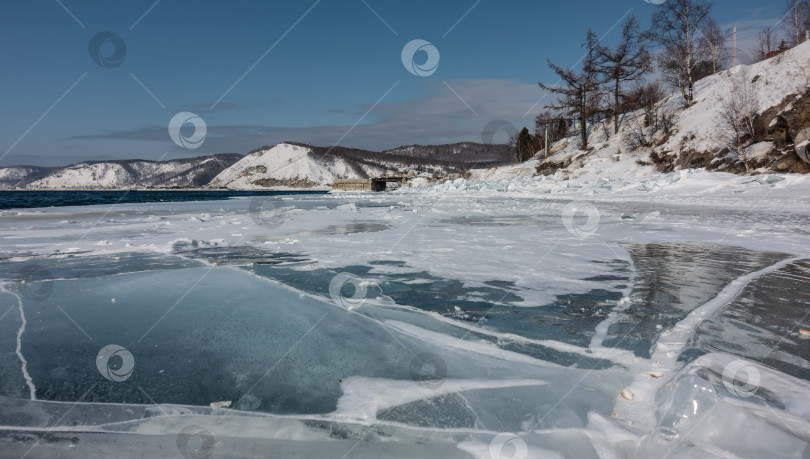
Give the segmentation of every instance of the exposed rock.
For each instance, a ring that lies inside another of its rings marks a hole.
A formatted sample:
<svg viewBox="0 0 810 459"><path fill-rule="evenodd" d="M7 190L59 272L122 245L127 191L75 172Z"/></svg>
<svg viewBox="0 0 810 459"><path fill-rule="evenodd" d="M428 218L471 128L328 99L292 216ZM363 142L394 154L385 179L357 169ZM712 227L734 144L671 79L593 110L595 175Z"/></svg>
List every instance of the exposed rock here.
<svg viewBox="0 0 810 459"><path fill-rule="evenodd" d="M693 168L705 168L710 169L712 161L714 158L714 153L687 151L689 152L682 152L677 158L674 165L682 169Z"/></svg>
<svg viewBox="0 0 810 459"><path fill-rule="evenodd" d="M776 171L787 173L810 173L810 164L800 159L796 151L796 144L810 137L810 87L803 94L793 95L786 98L779 104L768 109L756 119L757 127L757 140L770 141L775 144L776 150L771 162L767 166Z"/></svg>

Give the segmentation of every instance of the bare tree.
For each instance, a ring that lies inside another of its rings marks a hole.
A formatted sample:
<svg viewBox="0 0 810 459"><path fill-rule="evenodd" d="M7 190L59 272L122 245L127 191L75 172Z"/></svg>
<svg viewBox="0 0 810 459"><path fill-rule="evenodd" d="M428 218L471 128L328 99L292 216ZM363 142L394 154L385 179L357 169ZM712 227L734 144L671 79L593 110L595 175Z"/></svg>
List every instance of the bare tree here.
<svg viewBox="0 0 810 459"><path fill-rule="evenodd" d="M804 0L800 2L799 13L801 17L800 20L806 35L810 30L810 0Z"/></svg>
<svg viewBox="0 0 810 459"><path fill-rule="evenodd" d="M674 126L675 114L661 104L666 94L662 85L658 80L648 82L637 84L627 93L625 101L626 107L630 110L642 110L643 117L633 117L630 121L629 133L626 138L626 146L631 149L637 149L653 146L653 141L655 134L662 130L667 135Z"/></svg>
<svg viewBox="0 0 810 459"><path fill-rule="evenodd" d="M736 153L745 166L747 175L751 173L751 162L749 157L750 143L755 139L755 119L758 113L759 104L757 94L752 85L747 78L740 82L735 83L732 89L723 101L720 107L719 118L719 126L726 139L727 146Z"/></svg>
<svg viewBox="0 0 810 459"><path fill-rule="evenodd" d="M769 53L775 50L777 45L776 46L777 37L772 27L766 27L761 30L758 35L757 46L754 53L757 60L762 61L766 59Z"/></svg>
<svg viewBox="0 0 810 459"><path fill-rule="evenodd" d="M582 70L577 72L569 68L563 68L554 64L548 59L548 66L559 76L562 86L548 85L540 82L539 86L543 89L562 96L557 102L546 107L577 118L581 139L581 148L586 149L588 145L588 123L598 111L597 103L599 94L599 83L595 65L598 53L598 39L591 29L588 29L586 41L583 45L586 49Z"/></svg>
<svg viewBox="0 0 810 459"><path fill-rule="evenodd" d="M722 70L721 65L726 56L724 55L727 41L727 32L724 32L714 19L708 18L705 25L702 30L701 46L708 49L712 66L712 73L716 75L718 71Z"/></svg>
<svg viewBox="0 0 810 459"><path fill-rule="evenodd" d="M789 40L791 40L794 46L802 42L803 15L803 2L799 0L788 0L786 4L786 11L788 19L786 24L788 31Z"/></svg>
<svg viewBox="0 0 810 459"><path fill-rule="evenodd" d="M659 60L660 69L670 83L677 87L681 92L686 103L691 104L693 100L695 79L694 70L695 65L705 57L706 49L700 45L699 30L703 27L710 15L713 3L709 0L669 0L660 4L653 16L651 28L649 34L652 39L664 48Z"/></svg>
<svg viewBox="0 0 810 459"><path fill-rule="evenodd" d="M644 75L652 70L652 59L640 30L640 24L636 16L631 15L623 25L622 36L621 40L614 48L600 47L597 68L604 79L605 83L609 83L611 87L613 108L612 113L614 120L614 134L618 134L619 128L620 102L624 83L640 80Z"/></svg>

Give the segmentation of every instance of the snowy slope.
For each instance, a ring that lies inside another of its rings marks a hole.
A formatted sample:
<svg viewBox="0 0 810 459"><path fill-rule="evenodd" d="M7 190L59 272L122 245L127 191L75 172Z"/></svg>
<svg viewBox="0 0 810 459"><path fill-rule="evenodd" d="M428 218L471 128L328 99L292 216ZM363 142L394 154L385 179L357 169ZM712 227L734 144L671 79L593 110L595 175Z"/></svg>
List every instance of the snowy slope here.
<svg viewBox="0 0 810 459"><path fill-rule="evenodd" d="M0 168L0 189L12 189L20 186L24 183L26 179L32 179L43 176L55 168L38 167L34 166L13 166L9 167Z"/></svg>
<svg viewBox="0 0 810 459"><path fill-rule="evenodd" d="M217 174L238 160L242 155L227 154L168 161L152 161L138 160L91 162L80 163L64 167L46 169L23 166L0 169L0 183L8 183L10 187L29 189L116 189L134 187L197 187L205 185Z"/></svg>
<svg viewBox="0 0 810 459"><path fill-rule="evenodd" d="M735 83L752 82L752 87L757 95L760 113L777 104L787 97L805 91L810 85L810 43L805 43L776 57L751 65L741 65L699 81L695 89L695 104L683 111L676 126L677 132L663 145L659 147L660 151L674 152L679 148L700 151L712 151L721 148L722 142L717 133L717 121L723 101L734 88ZM680 103L679 96L673 95L664 102L675 111Z"/></svg>

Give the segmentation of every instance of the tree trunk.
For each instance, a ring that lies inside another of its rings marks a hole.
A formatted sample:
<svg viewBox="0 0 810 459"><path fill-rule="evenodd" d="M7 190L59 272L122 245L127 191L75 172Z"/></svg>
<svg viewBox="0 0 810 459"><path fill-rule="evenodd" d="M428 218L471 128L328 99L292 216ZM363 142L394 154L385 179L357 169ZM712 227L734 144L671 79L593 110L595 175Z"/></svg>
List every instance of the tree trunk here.
<svg viewBox="0 0 810 459"><path fill-rule="evenodd" d="M614 99L614 134L618 134L619 128L619 113L620 83L618 77L615 82Z"/></svg>
<svg viewBox="0 0 810 459"><path fill-rule="evenodd" d="M581 144L581 149L584 150L588 148L587 141L587 128L585 112L585 102L583 102L583 107L580 111L580 122Z"/></svg>
<svg viewBox="0 0 810 459"><path fill-rule="evenodd" d="M796 38L795 45L798 45L800 42L800 34L799 19L798 0L793 0L793 15Z"/></svg>

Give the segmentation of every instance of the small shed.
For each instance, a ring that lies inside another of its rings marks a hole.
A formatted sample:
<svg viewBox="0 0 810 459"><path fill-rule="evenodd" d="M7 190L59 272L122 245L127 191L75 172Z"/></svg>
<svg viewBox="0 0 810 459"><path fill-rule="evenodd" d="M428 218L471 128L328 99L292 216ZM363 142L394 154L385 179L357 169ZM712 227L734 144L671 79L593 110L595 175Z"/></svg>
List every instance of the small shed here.
<svg viewBox="0 0 810 459"><path fill-rule="evenodd" d="M332 190L355 191L385 191L386 183L377 181L372 179L337 179L332 185Z"/></svg>

